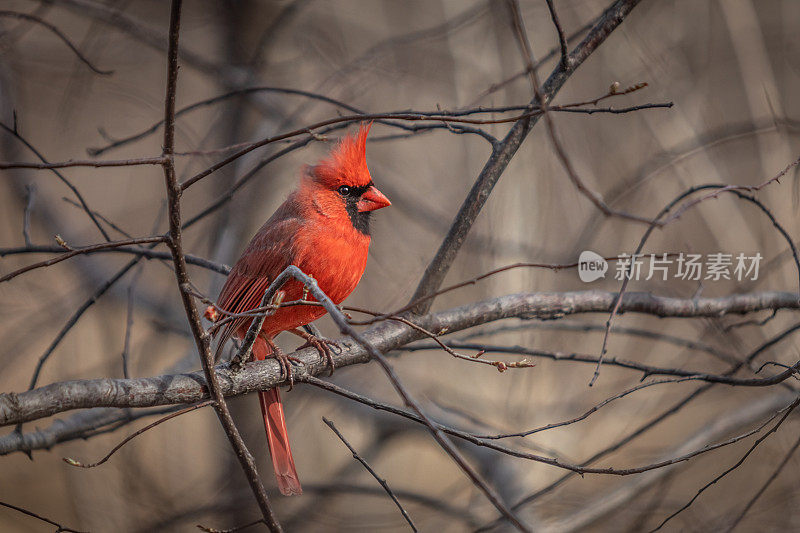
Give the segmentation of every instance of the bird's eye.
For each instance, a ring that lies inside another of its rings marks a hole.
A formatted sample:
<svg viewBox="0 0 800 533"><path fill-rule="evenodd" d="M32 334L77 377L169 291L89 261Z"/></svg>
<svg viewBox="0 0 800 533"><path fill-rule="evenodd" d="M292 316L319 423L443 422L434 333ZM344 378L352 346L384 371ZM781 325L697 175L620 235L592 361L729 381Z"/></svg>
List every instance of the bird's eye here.
<svg viewBox="0 0 800 533"><path fill-rule="evenodd" d="M338 191L340 195L346 196L350 194L351 190L351 188L347 186L343 185L338 188Z"/></svg>

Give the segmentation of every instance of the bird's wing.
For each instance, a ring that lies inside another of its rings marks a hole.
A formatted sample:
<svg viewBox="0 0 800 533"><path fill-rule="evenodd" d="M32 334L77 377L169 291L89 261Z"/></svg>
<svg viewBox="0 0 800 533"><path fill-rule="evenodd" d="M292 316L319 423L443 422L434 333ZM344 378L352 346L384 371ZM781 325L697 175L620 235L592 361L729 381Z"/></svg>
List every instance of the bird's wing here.
<svg viewBox="0 0 800 533"><path fill-rule="evenodd" d="M292 261L295 254L292 246L293 236L302 228L303 222L299 217L288 216L280 209L257 233L232 269L218 299L216 307L227 313L243 313L258 307L269 285ZM219 332L220 338L216 354L218 358L223 346L233 335L253 318L241 317L231 321Z"/></svg>

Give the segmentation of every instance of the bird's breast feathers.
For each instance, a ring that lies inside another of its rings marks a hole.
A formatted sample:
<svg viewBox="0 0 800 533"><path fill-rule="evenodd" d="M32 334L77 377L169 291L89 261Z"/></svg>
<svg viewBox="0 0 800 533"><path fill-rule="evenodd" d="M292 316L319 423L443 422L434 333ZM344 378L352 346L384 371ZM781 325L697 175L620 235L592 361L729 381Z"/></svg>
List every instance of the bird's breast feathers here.
<svg viewBox="0 0 800 533"><path fill-rule="evenodd" d="M356 287L364 272L367 260L370 237L346 227L334 228L327 227L322 228L313 223L303 226L296 236L293 263L310 276L314 277L322 290L337 304L346 298Z"/></svg>

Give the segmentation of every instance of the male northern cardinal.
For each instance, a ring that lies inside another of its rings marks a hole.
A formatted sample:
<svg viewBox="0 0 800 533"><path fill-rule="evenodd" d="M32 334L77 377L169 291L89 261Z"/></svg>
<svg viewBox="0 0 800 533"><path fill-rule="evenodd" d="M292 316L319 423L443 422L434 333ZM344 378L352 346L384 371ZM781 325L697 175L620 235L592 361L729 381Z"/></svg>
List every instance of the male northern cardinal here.
<svg viewBox="0 0 800 533"><path fill-rule="evenodd" d="M369 125L362 125L355 137L347 136L333 149L328 158L313 166L304 168L301 183L256 234L232 269L215 306L225 313L243 313L258 307L268 286L287 266L294 265L316 279L320 288L337 305L355 289L365 269L370 241L369 224L372 211L391 205L390 201L374 186L367 166L365 148ZM326 311L320 306L296 305L280 308L266 319L253 347L253 357L259 361L271 356L278 358L286 377L290 377L291 370L287 356L280 352L272 340L279 332L288 331L306 339L304 346L315 346L334 368L327 342L297 329L324 315ZM302 490L291 453L284 414L278 388L259 392L259 398L278 486L283 495L301 494ZM222 329L217 350L219 356L225 342L233 336L243 339L253 318L241 317L230 322ZM304 296L303 284L292 279L282 287L283 301L301 300ZM219 315L213 305L206 310L206 316L214 321Z"/></svg>

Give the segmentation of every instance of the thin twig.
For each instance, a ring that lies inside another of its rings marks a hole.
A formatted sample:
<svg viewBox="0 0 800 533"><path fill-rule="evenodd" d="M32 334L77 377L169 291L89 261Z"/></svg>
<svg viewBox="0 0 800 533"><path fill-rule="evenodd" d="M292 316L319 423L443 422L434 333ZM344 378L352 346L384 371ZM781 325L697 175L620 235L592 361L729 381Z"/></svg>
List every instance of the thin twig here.
<svg viewBox="0 0 800 533"><path fill-rule="evenodd" d="M765 367L770 366L777 366L781 368L788 369L792 366L781 363L774 361L765 361L759 368L754 371L755 374L759 374ZM797 375L793 376L796 380L800 381L800 376Z"/></svg>
<svg viewBox="0 0 800 533"><path fill-rule="evenodd" d="M57 528L56 532L77 533L89 533L76 530L62 525L50 519L18 506L1 501L0 502L0 506L2 506L14 510L18 512L47 523Z"/></svg>
<svg viewBox="0 0 800 533"><path fill-rule="evenodd" d="M488 140L494 146L498 140L481 129L467 127L462 124L501 124L523 117L542 115L543 111L538 107L527 105L514 105L495 108L487 107L454 110L420 111L413 110L372 113L361 112L357 115L353 115L326 122L328 127L336 125L345 126L367 120L404 130L410 133L371 137L371 142L404 139L421 132L444 128L455 134L470 133L478 134ZM673 107L673 102L649 103L623 107L578 107L588 105L595 106L599 102L611 97L628 94L647 86L646 82L629 87L625 91L609 92L592 100L562 105L555 105L548 107L548 111L578 114L623 114L650 109L668 109ZM203 156L250 148L254 142L242 142L213 149L176 152L175 156ZM503 119L461 120L454 117L485 113L505 113L511 111L524 111L522 115ZM329 140L323 133L311 131L315 124L298 129L287 135L296 136L310 133L315 140L322 141ZM264 144L258 147L282 141L289 143L288 139L271 137L258 142ZM435 120L442 123L405 125L401 121L417 122L426 120Z"/></svg>
<svg viewBox="0 0 800 533"><path fill-rule="evenodd" d="M493 366L500 372L504 372L510 368L531 368L536 365L525 359L519 361L509 362L490 360L481 357L487 352L482 349L478 349L477 353L471 356L459 353L455 351L446 343L440 340L439 335L428 330L416 324L407 318L396 316L389 316L388 320L397 321L404 324L421 333L435 342L437 346L449 354L458 359ZM359 313L367 311L359 309ZM370 314L377 315L377 313L370 312Z"/></svg>
<svg viewBox="0 0 800 533"><path fill-rule="evenodd" d="M561 62L562 68L566 69L569 68L569 55L565 33L559 19L554 7L553 0L546 0L553 24L556 29L558 37L561 56Z"/></svg>
<svg viewBox="0 0 800 533"><path fill-rule="evenodd" d="M56 169L50 169L73 193L80 203L84 211L98 229L106 241L111 241L110 236L100 224L77 187L60 172ZM48 162L40 152L24 137L20 134L18 129L16 112L15 111L13 126L9 127L4 123L0 121L0 128L10 134L32 152L42 163L47 164Z"/></svg>
<svg viewBox="0 0 800 533"><path fill-rule="evenodd" d="M127 409L112 409L100 408L84 410L75 413L68 417L54 420L49 426L24 433L12 432L0 438L0 456L16 452L28 453L34 450L49 449L58 444L78 439L85 440L97 436L113 432L141 418L164 415L177 410L182 406L169 406L159 408L134 411Z"/></svg>
<svg viewBox="0 0 800 533"><path fill-rule="evenodd" d="M164 160L163 156L158 157L138 158L122 160L108 160L104 161L90 160L71 160L59 162L47 163L19 162L10 162L4 161L0 162L0 169L32 169L49 170L62 168L79 167L91 167L100 168L147 165L164 165Z"/></svg>
<svg viewBox="0 0 800 533"><path fill-rule="evenodd" d="M791 250L797 268L798 280L798 293L800 296L800 255L794 241L785 229L776 219L769 209L756 199L733 189L729 191L737 197L756 205L770 220L775 228L779 231ZM633 267L633 261L631 261L628 270L628 274L623 277L618 299L615 303L607 320L598 362L589 386L594 384L599 375L600 370L607 347L613 319L619 312L623 296L627 289L631 277L630 273ZM684 199L700 191L725 189L728 185L708 184L692 187L682 192L670 201L657 215L654 220L661 220L677 205ZM640 253L656 226L652 224L645 232L632 256L633 258ZM767 180L765 184L773 181Z"/></svg>
<svg viewBox="0 0 800 533"><path fill-rule="evenodd" d="M800 446L800 439L799 437L792 447L788 450L783 459L752 498L748 502L737 517L733 521L726 530L726 532L733 531L738 525L752 507L758 500L772 483L780 474L784 469L794 454Z"/></svg>
<svg viewBox="0 0 800 533"><path fill-rule="evenodd" d="M360 109L328 96L299 89L265 86L238 89L196 102L176 111L176 117L204 107L219 103L235 97L263 92L269 92L303 96L312 99L326 102L366 118L367 113ZM414 110L383 113L382 115L400 116L405 115L436 117L456 117L477 114L492 114L519 111L527 112L532 111L529 105L518 105L516 106L463 108L455 111L440 110L432 111L418 111ZM551 107L552 111L589 114L600 113L622 114L638 110L671 107L673 103L652 103L622 108L605 107L607 108L596 107L598 102L606 98ZM108 151L142 139L156 132L164 124L162 119L143 131L115 140L104 146L86 149L89 155L97 156ZM247 146L247 142L202 153L217 153ZM193 155L201 152L191 152L177 155ZM381 122L385 124L393 124L387 121Z"/></svg>
<svg viewBox="0 0 800 533"><path fill-rule="evenodd" d="M578 175L559 138L546 99L540 94L538 77L535 69L531 67L533 63L532 51L519 6L518 0L508 0L516 37L519 43L521 51L528 67L529 76L535 99L542 106L543 116L548 134L557 156L569 178L578 191L586 197L607 216L612 216L650 225L659 223L658 222L644 217L613 209L604 201L601 195L587 186L582 178ZM548 1L553 21L557 27L559 34L563 39L563 31L560 27L557 17L551 3ZM627 94L648 86L644 83L629 87L622 93ZM570 63L569 55L563 55L561 63L563 68L568 68ZM618 93L617 85L613 85L606 96L612 96Z"/></svg>
<svg viewBox="0 0 800 533"><path fill-rule="evenodd" d="M733 386L751 386L755 387L770 386L781 383L800 372L800 361L790 366L785 366L786 370L768 378L738 378L723 374L714 374L678 368L666 367L658 367L623 359L605 357L602 362L608 365L642 372L644 379L650 376L665 375L680 377L682 381L700 381L725 384ZM525 348L520 346L502 346L470 342L449 341L444 344L452 348L472 349L490 353L519 354L523 356L540 357L560 361L570 361L595 364L601 359L597 356L575 353L558 352ZM433 348L429 345L412 346L397 348L404 351L427 350ZM800 328L800 324L796 324L790 331L796 331Z"/></svg>
<svg viewBox="0 0 800 533"><path fill-rule="evenodd" d="M110 75L115 72L112 70L103 70L99 69L92 64L69 39L64 33L55 26L34 15L12 11L2 10L0 13L0 17L15 18L35 23L47 29L65 43L70 50L78 57L78 59L94 72L101 75Z"/></svg>
<svg viewBox="0 0 800 533"><path fill-rule="evenodd" d="M737 185L726 185L698 198L687 202L676 209L674 213L664 220L662 224L667 224L681 217L686 211L700 203L710 199L717 199L722 193L736 191L753 193L757 192L773 183L780 183L780 179L786 175L789 171L800 164L800 157L789 164L774 176L755 186Z"/></svg>
<svg viewBox="0 0 800 533"><path fill-rule="evenodd" d="M674 378L654 381L641 384L623 391L610 397L595 405L582 414L570 419L537 427L532 429L511 433L496 434L488 435L474 435L478 438L490 440L496 440L515 437L526 437L534 434L552 429L571 425L586 419L597 411L616 400L622 398L639 390L653 386L670 383L680 383L686 381L682 378Z"/></svg>
<svg viewBox="0 0 800 533"><path fill-rule="evenodd" d="M488 96L498 91L517 80L527 76L529 72L528 69L524 69L501 81L494 83L478 95L469 105L474 105ZM567 43L573 42L583 34L593 28L600 17L598 17L585 24L567 37ZM537 69L556 56L560 54L560 46L552 48L539 59L533 67Z"/></svg>
<svg viewBox="0 0 800 533"><path fill-rule="evenodd" d="M389 486L385 479L380 477L363 457L362 458L336 427L332 421L325 417L321 418L352 453L353 458L360 462L364 467L375 479L381 485L388 495L398 508L406 521L414 532L418 531L411 518Z"/></svg>
<svg viewBox="0 0 800 533"><path fill-rule="evenodd" d="M718 349L712 345L686 338L654 331L647 329L615 326L612 331L618 334L639 337L666 343L696 351L705 352L722 361L731 364L738 362L738 358L731 353ZM514 325L501 325L497 327L478 330L457 338L462 343L478 337L485 337L500 333L523 331L533 329L537 329L576 332L603 332L605 329L604 325L583 322L577 323L560 321L549 323L525 323Z"/></svg>
<svg viewBox="0 0 800 533"><path fill-rule="evenodd" d="M79 306L66 322L54 339L37 362L36 366L30 381L28 390L33 390L37 383L44 365L67 334L72 329L87 310L94 304L129 271L141 261L141 257L132 260L124 266L95 290L90 297Z"/></svg>
<svg viewBox="0 0 800 533"><path fill-rule="evenodd" d="M90 253L121 253L139 256L148 259L168 260L171 259L171 253L163 251L156 251L150 248L135 248L124 246L96 249ZM30 246L6 248L0 248L0 258L9 255L49 253L64 254L64 248L56 245L30 245ZM230 270L229 266L190 254L185 254L186 263L201 267L226 276Z"/></svg>
<svg viewBox="0 0 800 533"><path fill-rule="evenodd" d="M758 426L734 437L693 450L675 457L671 457L652 463L640 466L624 468L604 467L598 468L569 463L559 459L521 451L475 437L471 433L453 428L439 423L434 423L441 431L476 445L506 454L510 456L529 460L568 470L580 475L591 474L598 474L620 476L629 476L663 468L688 461L695 457L734 444L759 432L782 413L792 412L794 402L775 412ZM304 382L329 391L341 396L346 397L378 410L385 411L422 424L425 422L414 413L371 399L315 377L306 375L297 376L297 381Z"/></svg>
<svg viewBox="0 0 800 533"><path fill-rule="evenodd" d="M234 149L238 150L228 157L186 180L181 185L185 189L254 150L264 146L305 134L313 134L315 130L337 124L347 124L368 121L378 121L390 119L415 122L422 121L428 121L455 124L489 125L511 123L518 123L543 116L544 111L531 104L532 110L510 117L490 119L482 119L464 118L441 113L431 114L412 112L366 113L361 114L341 116L320 121L304 127L276 135L264 138L258 141L239 144L223 148L224 152ZM653 104L638 109L665 108L672 107L671 102L662 104Z"/></svg>
<svg viewBox="0 0 800 533"><path fill-rule="evenodd" d="M343 102L324 95L297 89L266 86L240 88L226 93L199 101L177 110L175 114L176 118L193 111L237 97L264 92L271 93L277 93L303 96L309 98L320 100L353 112L361 111ZM165 123L162 119L140 132L121 138L101 147L86 149L90 156L98 156L105 152L145 138L149 135L154 133Z"/></svg>
<svg viewBox="0 0 800 533"><path fill-rule="evenodd" d="M110 459L112 455L136 437L149 430L171 419L193 411L213 404L213 400L207 400L199 403L171 413L140 429L124 439L107 453L103 458L96 462L92 463L83 463L74 459L65 457L62 459L69 465L82 468L93 468L101 465Z"/></svg>
<svg viewBox="0 0 800 533"><path fill-rule="evenodd" d="M681 217L685 212L698 204L707 200L719 198L719 195L725 192L737 191L754 193L759 191L768 185L775 183L780 183L781 178L785 176L787 172L800 164L800 157L788 164L783 170L782 170L767 180L757 185L726 185L714 191L693 200L687 202L675 210L674 213L664 220L664 225Z"/></svg>
<svg viewBox="0 0 800 533"><path fill-rule="evenodd" d="M729 332L737 328L749 325L763 326L777 316L777 310L773 310L768 316L761 320L753 319L745 320L736 322L728 325L723 328L723 332Z"/></svg>
<svg viewBox="0 0 800 533"><path fill-rule="evenodd" d="M1 277L0 278L0 283L8 281L22 274L38 268L48 267L63 261L79 255L89 254L104 250L134 245L165 242L165 236L154 236L116 241L112 241L79 248L70 248L69 250L54 258L25 266Z"/></svg>
<svg viewBox="0 0 800 533"><path fill-rule="evenodd" d="M700 387L634 430L632 432L592 455L589 459L581 463L581 466L588 466L618 450L679 412L714 386L714 383L708 383ZM764 352L797 330L797 327L787 329L765 342L748 354L744 360L733 363L725 375L733 375L740 369L749 364ZM513 509L518 509L533 502L554 490L576 474L575 472L568 472L543 488L519 500L513 505ZM496 526L500 521L496 520L478 529L475 533L487 531Z"/></svg>
<svg viewBox="0 0 800 533"><path fill-rule="evenodd" d="M687 503L663 520L658 526L651 530L651 533L659 530L673 518L691 506L700 496L704 491L741 466L755 449L765 440L771 435L775 433L800 402L800 396L798 396L772 428L765 434L755 441L736 463L717 476L711 481L700 488L697 492Z"/></svg>
<svg viewBox="0 0 800 533"><path fill-rule="evenodd" d="M204 526L199 524L196 527L202 531L209 533L236 533L260 524L266 524L263 518L240 526L226 529L217 529L209 527Z"/></svg>

